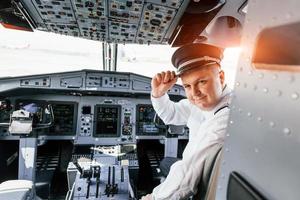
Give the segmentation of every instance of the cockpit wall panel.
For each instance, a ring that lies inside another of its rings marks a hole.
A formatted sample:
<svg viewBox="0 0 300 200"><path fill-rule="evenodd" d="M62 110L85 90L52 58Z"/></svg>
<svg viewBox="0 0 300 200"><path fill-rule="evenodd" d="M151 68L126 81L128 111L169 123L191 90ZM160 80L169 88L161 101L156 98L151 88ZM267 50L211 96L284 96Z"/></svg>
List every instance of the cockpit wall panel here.
<svg viewBox="0 0 300 200"><path fill-rule="evenodd" d="M235 95L233 99L224 149L224 154L220 172L216 200L229 199L229 182L233 182L232 172L237 173L265 199L299 199L300 193L299 187L300 183L300 160L298 159L300 150L299 141L299 133L300 127L299 123L300 113L299 91L300 77L299 70L298 59L291 59L292 57L299 58L300 43L299 36L299 26L294 26L300 22L300 14L298 10L300 2L291 0L284 2L280 1L267 0L263 1L249 1L247 15L245 21L241 47L242 51L239 62L235 85ZM280 49L294 49L289 52ZM272 43L271 39L281 39ZM269 37L261 37L267 33Z"/></svg>

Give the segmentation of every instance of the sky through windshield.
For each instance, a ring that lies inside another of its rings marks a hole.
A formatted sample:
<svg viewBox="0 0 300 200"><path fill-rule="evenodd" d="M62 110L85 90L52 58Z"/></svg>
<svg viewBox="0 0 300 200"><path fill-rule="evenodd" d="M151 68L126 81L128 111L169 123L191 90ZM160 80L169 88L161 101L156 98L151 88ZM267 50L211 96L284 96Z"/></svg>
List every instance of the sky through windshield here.
<svg viewBox="0 0 300 200"><path fill-rule="evenodd" d="M0 45L0 77L39 74L88 69L102 70L102 46L101 42L66 36L38 31L33 32L28 32L5 29L0 24L0 34L1 38ZM120 44L118 54L118 71L135 73L150 77L163 70L173 70L171 62L171 57L176 48L172 48L168 45L146 45L128 44L124 45ZM229 85L233 85L239 49L226 49L222 66L225 71Z"/></svg>

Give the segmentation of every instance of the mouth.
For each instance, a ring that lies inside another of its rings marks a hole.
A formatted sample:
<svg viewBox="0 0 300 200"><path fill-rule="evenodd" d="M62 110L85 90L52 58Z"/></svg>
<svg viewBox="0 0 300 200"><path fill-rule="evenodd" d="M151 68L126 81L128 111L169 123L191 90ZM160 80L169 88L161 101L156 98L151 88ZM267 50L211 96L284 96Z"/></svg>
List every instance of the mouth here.
<svg viewBox="0 0 300 200"><path fill-rule="evenodd" d="M196 102L199 102L203 100L203 99L207 97L205 96L201 96L203 97L198 97L194 98L195 103Z"/></svg>

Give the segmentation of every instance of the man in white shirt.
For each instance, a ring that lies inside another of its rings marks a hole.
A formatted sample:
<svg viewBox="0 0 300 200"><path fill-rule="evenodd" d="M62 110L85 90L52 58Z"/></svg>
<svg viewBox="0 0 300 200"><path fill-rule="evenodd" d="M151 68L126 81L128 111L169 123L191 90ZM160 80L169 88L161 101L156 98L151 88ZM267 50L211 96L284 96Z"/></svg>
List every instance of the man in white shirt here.
<svg viewBox="0 0 300 200"><path fill-rule="evenodd" d="M229 113L228 105L230 98L230 90L226 87L224 71L221 71L220 62L224 53L220 48L205 44L195 43L181 47L175 51L172 57L172 62L177 70L177 74L173 71L162 72L155 75L152 80L152 87L151 98L154 109L160 117L166 124L183 125L188 125L190 132L189 141L183 153L182 160L176 162L171 166L170 171L164 182L157 186L152 193L143 197L142 200L162 200L185 199L197 192L197 186L201 177L204 163L208 150L215 145L223 144L226 130ZM187 98L176 103L170 100L167 92L176 82L178 77L180 77L184 86Z"/></svg>

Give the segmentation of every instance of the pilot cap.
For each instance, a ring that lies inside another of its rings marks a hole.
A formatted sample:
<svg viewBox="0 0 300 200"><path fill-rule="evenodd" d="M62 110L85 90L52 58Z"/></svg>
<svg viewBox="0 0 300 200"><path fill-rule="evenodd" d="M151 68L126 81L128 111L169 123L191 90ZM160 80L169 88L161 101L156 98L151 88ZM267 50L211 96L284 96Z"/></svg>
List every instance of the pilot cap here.
<svg viewBox="0 0 300 200"><path fill-rule="evenodd" d="M201 67L206 66L212 64L217 64L220 66L221 59L223 58L223 49L222 49L218 47L206 44L200 43L193 43L191 44L185 45L177 49L174 53L172 57L172 63L177 70L177 75L180 75L189 70L196 67Z"/></svg>

